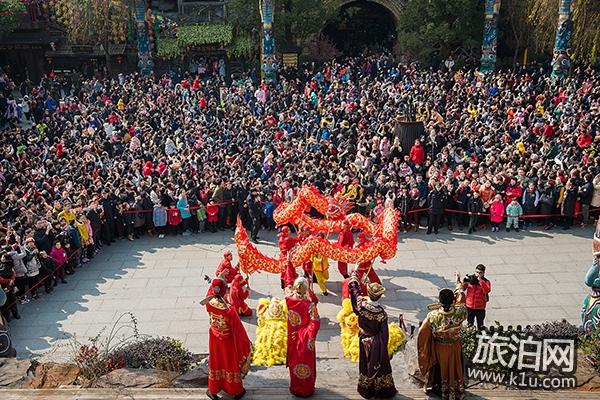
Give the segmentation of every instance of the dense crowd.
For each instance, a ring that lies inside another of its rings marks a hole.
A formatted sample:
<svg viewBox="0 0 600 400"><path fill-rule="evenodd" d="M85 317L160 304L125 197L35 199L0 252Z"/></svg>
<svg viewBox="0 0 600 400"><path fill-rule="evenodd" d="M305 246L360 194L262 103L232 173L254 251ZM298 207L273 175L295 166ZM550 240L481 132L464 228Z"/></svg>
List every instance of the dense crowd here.
<svg viewBox="0 0 600 400"><path fill-rule="evenodd" d="M548 229L559 222L565 230L575 223L588 224L591 211L600 206L600 156L597 152L600 93L600 78L594 69L576 69L570 79L555 83L545 71L524 69L483 76L474 71L425 70L397 63L387 54L375 54L368 57L346 59L325 64L284 69L277 84L260 84L245 76L226 81L221 67L198 74L177 70L155 78L134 74L113 79L48 75L38 84L27 81L17 86L5 72L0 71L0 146L0 236L1 252L0 283L13 300L27 301L27 287L36 298L41 278L47 293L105 246L120 238L132 240L142 235L188 234L234 228L238 214L257 241L259 229L274 229L273 211L280 202L291 200L300 186L311 183L326 193L343 195L357 212L375 216L386 207L397 207L403 216L401 228L418 227L419 215L428 215L428 232L437 231L442 226L468 228L470 233L490 222L494 232L506 221L506 229L523 227L519 217L542 214L538 219L525 219L525 227L543 222ZM403 110L413 107L425 122L425 133L410 149L401 147L397 126ZM16 305L3 313L18 317Z"/></svg>

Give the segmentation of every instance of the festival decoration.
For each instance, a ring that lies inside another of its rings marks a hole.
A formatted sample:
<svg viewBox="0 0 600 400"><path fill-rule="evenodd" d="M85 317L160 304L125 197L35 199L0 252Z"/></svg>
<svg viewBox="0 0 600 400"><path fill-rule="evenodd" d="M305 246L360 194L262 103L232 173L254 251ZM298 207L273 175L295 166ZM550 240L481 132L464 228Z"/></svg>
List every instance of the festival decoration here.
<svg viewBox="0 0 600 400"><path fill-rule="evenodd" d="M322 196L315 187L306 186L301 189L296 198L292 202L280 204L275 211L273 218L278 225L293 224L315 235L308 237L290 251L289 260L293 267L297 267L310 260L315 253L333 260L354 264L373 260L378 257L386 260L394 257L397 249L397 234L399 215L397 210L390 208L385 209L374 222L359 214L344 214L348 206L341 198ZM274 273L280 273L286 271L288 260L272 258L261 254L249 240L247 233L243 227L239 219L234 237L238 250L241 269L249 274L259 270ZM340 232L344 223L371 236L371 240L353 249L347 249L325 238L313 236L320 233L327 235ZM325 219L312 218L306 214L312 207L325 216Z"/></svg>
<svg viewBox="0 0 600 400"><path fill-rule="evenodd" d="M152 51L149 36L149 32L146 19L146 6L145 1L136 0L135 3L135 20L137 29L138 47L138 59L139 57L138 66L143 75L149 75L152 71L154 67L154 62L152 58Z"/></svg>
<svg viewBox="0 0 600 400"><path fill-rule="evenodd" d="M552 77L557 78L566 78L569 74L571 65L570 54L570 43L573 32L573 21L571 17L571 8L572 0L561 0L559 8L559 17L553 54L552 68Z"/></svg>
<svg viewBox="0 0 600 400"><path fill-rule="evenodd" d="M262 25L261 50L261 73L262 79L266 82L274 82L276 79L277 67L277 63L275 51L275 42L273 26L274 14L274 0L259 0L259 6Z"/></svg>
<svg viewBox="0 0 600 400"><path fill-rule="evenodd" d="M600 220L598 222L593 240L593 262L585 277L585 283L590 289L590 293L585 298L582 305L582 320L584 331L589 333L593 332L596 328L600 328L600 267L599 263L600 255Z"/></svg>
<svg viewBox="0 0 600 400"><path fill-rule="evenodd" d="M286 362L287 348L287 309L285 301L278 298L267 299L262 297L258 302L257 313L257 320L258 326L256 332L256 338L252 364L264 366L281 365Z"/></svg>
<svg viewBox="0 0 600 400"><path fill-rule="evenodd" d="M501 4L501 0L486 0L485 13L484 36L483 35L481 65L480 72L485 73L489 73L494 71L496 62L496 50L498 33L499 13Z"/></svg>
<svg viewBox="0 0 600 400"><path fill-rule="evenodd" d="M340 325L341 333L340 337L343 349L344 357L349 359L355 363L359 361L359 333L358 318L352 309L351 300L347 298L342 301L342 308L338 313L336 318ZM407 336L397 323L389 323L388 328L389 335L388 338L388 353L390 357L402 346L407 342Z"/></svg>

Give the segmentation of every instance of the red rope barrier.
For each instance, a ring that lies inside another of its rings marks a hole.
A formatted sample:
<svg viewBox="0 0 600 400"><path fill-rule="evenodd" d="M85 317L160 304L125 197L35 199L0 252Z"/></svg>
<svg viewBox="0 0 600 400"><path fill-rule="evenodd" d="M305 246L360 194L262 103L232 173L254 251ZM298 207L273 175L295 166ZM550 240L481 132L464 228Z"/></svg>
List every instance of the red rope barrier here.
<svg viewBox="0 0 600 400"><path fill-rule="evenodd" d="M35 289L40 286L49 278L55 274L53 272L42 279L41 279L34 285L22 294L20 294L20 296L29 294L33 289ZM65 263L61 267L57 268L57 270L60 268L64 268L67 263L77 254L82 251L82 247L80 247L80 248L73 252L67 259ZM16 305L19 301L18 297L16 300L7 307L4 309L9 310Z"/></svg>
<svg viewBox="0 0 600 400"><path fill-rule="evenodd" d="M564 214L524 214L518 217L524 219L535 218L558 217L564 217ZM489 217L492 215L489 213L473 213L466 211L451 209L445 209L444 212L452 213L473 215L480 216L485 216ZM415 214L429 211L429 208L422 208L408 211L407 214ZM600 207L596 208L591 208L588 212L600 211ZM574 216L578 216L584 214L581 210L574 213ZM503 218L507 216L505 215Z"/></svg>
<svg viewBox="0 0 600 400"><path fill-rule="evenodd" d="M152 213L153 209L151 210L145 209L143 210L127 210L122 212L122 214L129 214L148 213ZM234 204L238 202L234 200L226 202L215 203L212 205L218 206L232 204ZM187 207L190 211L199 209L203 207L206 208L206 204L201 206L195 206ZM165 208L166 212L167 211L179 210L179 208L175 207L173 208Z"/></svg>

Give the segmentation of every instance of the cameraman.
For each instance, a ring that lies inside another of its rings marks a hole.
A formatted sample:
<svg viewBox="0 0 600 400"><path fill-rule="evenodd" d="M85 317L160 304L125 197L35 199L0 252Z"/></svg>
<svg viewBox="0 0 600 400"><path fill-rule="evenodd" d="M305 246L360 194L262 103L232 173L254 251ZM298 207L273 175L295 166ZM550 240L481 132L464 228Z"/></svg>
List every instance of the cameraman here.
<svg viewBox="0 0 600 400"><path fill-rule="evenodd" d="M461 282L460 273L455 273L457 284L460 284L466 291L467 321L469 325L473 325L475 318L477 321L477 326L479 330L484 324L486 303L489 299L489 294L491 290L491 282L486 278L484 276L486 268L483 264L476 265L475 274L471 275L466 275Z"/></svg>

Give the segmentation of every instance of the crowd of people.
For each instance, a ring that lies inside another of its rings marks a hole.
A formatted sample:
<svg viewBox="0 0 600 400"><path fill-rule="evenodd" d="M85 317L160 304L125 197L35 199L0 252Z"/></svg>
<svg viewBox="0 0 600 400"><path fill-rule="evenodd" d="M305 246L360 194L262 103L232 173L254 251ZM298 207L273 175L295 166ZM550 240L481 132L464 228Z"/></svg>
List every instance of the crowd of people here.
<svg viewBox="0 0 600 400"><path fill-rule="evenodd" d="M18 318L17 303L38 295L42 279L46 293L115 239L233 229L238 215L257 242L260 229L275 229L272 214L278 203L291 200L301 185L312 184L328 195L337 193L353 205L353 211L375 216L388 206L400 209L403 229L418 227L420 217L428 214L428 231L437 233L441 226L465 228L472 232L490 224L494 232L505 222L507 230L541 223L569 228L576 222L586 225L600 204L600 157L597 153L600 92L600 79L595 69L577 69L565 81L553 81L545 70L528 69L484 75L471 71L426 70L396 63L390 54L373 54L367 57L339 59L319 66L312 64L282 70L277 84L260 84L247 75L227 80L221 73L202 78L188 71L172 71L162 76L120 75L114 79L100 77L72 80L68 87L58 84L61 77L51 73L38 83L12 83L8 68L0 72L0 195L1 284L12 298L3 314ZM424 121L425 133L411 148L402 148L397 128L402 111L411 106Z"/></svg>

